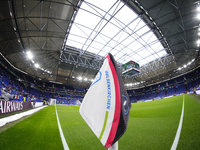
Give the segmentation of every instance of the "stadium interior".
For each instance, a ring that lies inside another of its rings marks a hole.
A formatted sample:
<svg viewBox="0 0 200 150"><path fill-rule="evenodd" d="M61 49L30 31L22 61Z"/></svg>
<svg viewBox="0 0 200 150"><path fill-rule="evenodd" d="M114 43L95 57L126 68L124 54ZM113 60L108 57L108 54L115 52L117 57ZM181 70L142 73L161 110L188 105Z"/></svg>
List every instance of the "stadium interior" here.
<svg viewBox="0 0 200 150"><path fill-rule="evenodd" d="M1 8L1 37L0 42L1 58L1 62L15 74L15 81L21 80L27 83L31 90L30 94L24 86L25 93L14 92L15 95L33 95L41 100L56 97L64 97L63 101L69 98L70 94L64 91L68 90L74 93L82 93L73 97L81 100L94 79L104 60L105 56L109 53L113 54L120 68L126 62L132 60L136 62L140 65L140 72L129 75L122 74L123 80L132 101L136 101L159 98L189 92L199 84L198 78L199 58L199 33L200 31L198 14L199 2L186 0L182 1L164 1L158 0L151 2L146 2L142 0L136 1L118 1L110 2L105 9L101 4L95 4L85 1L50 1L46 0L42 1L29 1L23 0L17 1L14 0L10 1L2 1L0 6ZM85 16L93 17L92 22L97 26L91 26L86 24L90 19L81 22L81 16L78 15L79 10ZM109 35L104 35L110 26L116 33ZM45 92L43 94L32 87L40 87ZM128 12L126 19L119 21ZM106 20L104 14L110 14ZM95 40L102 38L99 43ZM117 27L116 32L113 26ZM10 84L11 88L15 85ZM55 88L54 92L50 89ZM59 89L60 93L55 92ZM97 36L93 36L94 32ZM46 94L49 90L50 94ZM130 44L125 45L125 42Z"/></svg>
<svg viewBox="0 0 200 150"><path fill-rule="evenodd" d="M131 103L135 103L151 101L186 94L199 94L200 86L200 1L194 0L104 0L98 1L86 0L4 0L0 2L0 100L7 101L48 103L52 99L56 99L56 104L80 106L89 88L93 82L105 59L108 53L112 54L116 61L119 69L129 73L121 73L124 85L129 96ZM131 70L123 70L123 65L133 61L138 67Z"/></svg>

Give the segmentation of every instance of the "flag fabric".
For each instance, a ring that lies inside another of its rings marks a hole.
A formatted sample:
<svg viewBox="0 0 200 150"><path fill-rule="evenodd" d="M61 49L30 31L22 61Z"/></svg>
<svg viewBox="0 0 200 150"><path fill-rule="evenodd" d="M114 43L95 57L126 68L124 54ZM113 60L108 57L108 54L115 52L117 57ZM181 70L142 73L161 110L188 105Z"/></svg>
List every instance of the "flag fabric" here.
<svg viewBox="0 0 200 150"><path fill-rule="evenodd" d="M14 95L14 99L19 99L19 95Z"/></svg>
<svg viewBox="0 0 200 150"><path fill-rule="evenodd" d="M104 146L104 147L108 148L114 144L124 134L126 130L128 125L129 115L131 107L131 103L128 95L126 91L116 63L113 56L110 54L108 54L105 60L94 81L91 85L86 94L80 107L79 111L81 115L91 129Z"/></svg>

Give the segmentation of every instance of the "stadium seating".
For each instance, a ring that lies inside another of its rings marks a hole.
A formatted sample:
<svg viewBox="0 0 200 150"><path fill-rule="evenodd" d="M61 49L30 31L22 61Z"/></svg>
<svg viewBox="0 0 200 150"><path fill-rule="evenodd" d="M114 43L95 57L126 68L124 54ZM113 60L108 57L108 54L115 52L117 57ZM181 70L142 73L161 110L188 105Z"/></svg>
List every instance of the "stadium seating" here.
<svg viewBox="0 0 200 150"><path fill-rule="evenodd" d="M57 104L78 105L81 103L86 92L86 90L82 88L78 87L75 88L64 85L59 84L55 84L48 82L44 82L35 79L29 76L21 75L19 76L23 78L20 78L10 73L2 67L0 69L0 87L1 91L0 96L1 99L21 101L25 100L26 101L36 101L41 102L45 100L47 101L52 98L57 99ZM182 94L187 92L191 92L197 89L200 89L200 74L197 69L196 71L191 72L182 76L157 84L143 88L134 90L127 90L130 97L131 102L135 102L149 100L153 100L176 95Z"/></svg>
<svg viewBox="0 0 200 150"><path fill-rule="evenodd" d="M186 87L183 83L179 85L178 85L176 93L176 95L182 94L186 92Z"/></svg>
<svg viewBox="0 0 200 150"><path fill-rule="evenodd" d="M48 83L43 83L39 81L37 81L32 78L28 76L23 76L22 75L23 79L20 79L12 76L8 71L4 70L4 68L0 68L0 89L3 90L0 95L1 95L0 98L5 100L26 101L32 101L43 102L44 100L48 100L52 98L56 98L57 100L57 104L71 104L76 105L80 104L80 100L81 102L86 91L83 89L78 89L77 91L73 88L68 86L64 87L61 85L55 85ZM61 97L58 91L60 91L64 92L69 94L68 95L64 94L63 93ZM54 87L54 88L51 87L55 86ZM67 88L67 89L64 88L68 87ZM23 80L26 79L28 80Z"/></svg>
<svg viewBox="0 0 200 150"><path fill-rule="evenodd" d="M151 93L151 94L148 98L148 100L153 100L155 97L157 93L158 92L155 92Z"/></svg>
<svg viewBox="0 0 200 150"><path fill-rule="evenodd" d="M146 100L149 95L149 93L146 93L142 95L140 99L141 100Z"/></svg>
<svg viewBox="0 0 200 150"><path fill-rule="evenodd" d="M167 91L163 90L161 91L160 91L154 99L160 99L165 97L166 92Z"/></svg>

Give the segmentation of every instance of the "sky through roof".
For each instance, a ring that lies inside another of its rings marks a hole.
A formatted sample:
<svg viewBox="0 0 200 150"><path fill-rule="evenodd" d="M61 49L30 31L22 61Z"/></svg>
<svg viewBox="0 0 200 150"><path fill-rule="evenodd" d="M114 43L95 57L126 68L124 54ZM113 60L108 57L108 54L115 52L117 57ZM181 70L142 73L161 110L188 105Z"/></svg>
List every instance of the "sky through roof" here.
<svg viewBox="0 0 200 150"><path fill-rule="evenodd" d="M131 60L135 61L141 66L145 64L163 56L167 54L164 48L160 42L149 27L144 22L139 15L135 13L127 6L121 1L111 0L107 1L105 0L97 1L91 0L83 1L83 2L74 21L68 37L66 45L70 46L102 56L106 56L110 52L114 57L117 61L123 64Z"/></svg>

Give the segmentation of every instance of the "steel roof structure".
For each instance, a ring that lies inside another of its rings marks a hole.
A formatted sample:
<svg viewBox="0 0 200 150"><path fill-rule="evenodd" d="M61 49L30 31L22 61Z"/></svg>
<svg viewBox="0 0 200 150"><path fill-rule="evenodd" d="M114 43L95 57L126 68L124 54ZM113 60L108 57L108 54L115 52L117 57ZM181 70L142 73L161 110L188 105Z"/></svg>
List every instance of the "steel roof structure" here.
<svg viewBox="0 0 200 150"><path fill-rule="evenodd" d="M60 83L76 87L81 87L88 88L101 66L107 53L110 52L115 58L120 66L125 62L131 60L138 62L140 65L141 73L133 75L122 75L124 82L128 89L132 89L150 85L167 80L186 73L198 67L200 63L199 56L200 19L198 15L200 12L197 8L200 6L199 1L191 0L120 0L100 1L93 2L88 0L10 0L0 1L0 50L1 58L5 60L15 69L31 76L35 78L56 83ZM32 52L33 58L27 58L27 52Z"/></svg>

